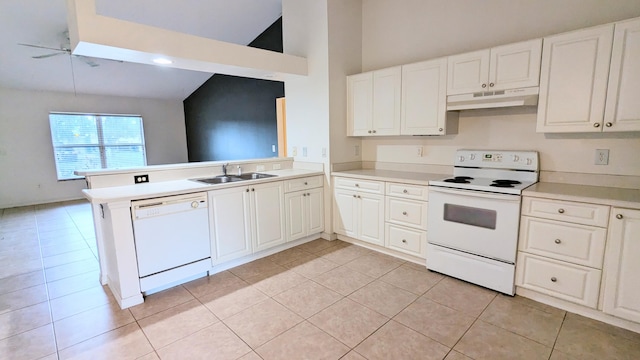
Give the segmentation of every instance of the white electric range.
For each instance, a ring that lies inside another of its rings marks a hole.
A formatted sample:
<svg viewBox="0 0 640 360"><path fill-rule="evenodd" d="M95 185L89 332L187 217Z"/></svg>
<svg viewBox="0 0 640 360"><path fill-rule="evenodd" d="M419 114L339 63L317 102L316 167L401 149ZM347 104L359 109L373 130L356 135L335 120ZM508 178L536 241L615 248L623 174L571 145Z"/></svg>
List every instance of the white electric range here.
<svg viewBox="0 0 640 360"><path fill-rule="evenodd" d="M539 181L539 164L538 153L534 151L457 150L453 177L429 182L429 190L427 268L510 295L514 295L515 264L520 217L521 191Z"/></svg>

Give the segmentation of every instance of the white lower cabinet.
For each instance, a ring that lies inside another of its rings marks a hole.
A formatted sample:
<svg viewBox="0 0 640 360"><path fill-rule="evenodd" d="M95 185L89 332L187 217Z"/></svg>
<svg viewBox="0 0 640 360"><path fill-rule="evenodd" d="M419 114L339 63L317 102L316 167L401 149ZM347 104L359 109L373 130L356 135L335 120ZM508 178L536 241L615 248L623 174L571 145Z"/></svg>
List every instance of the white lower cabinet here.
<svg viewBox="0 0 640 360"><path fill-rule="evenodd" d="M285 242L284 223L284 196L283 185L281 181L245 187L239 187L209 192L212 259L213 264L215 265L281 244Z"/></svg>
<svg viewBox="0 0 640 360"><path fill-rule="evenodd" d="M285 193L286 233L287 241L291 241L324 231L324 208L323 204L324 198L324 192L322 188L314 188L314 189Z"/></svg>
<svg viewBox="0 0 640 360"><path fill-rule="evenodd" d="M372 181L364 181L349 179L336 178L335 182L334 203L334 227L336 233L374 244L384 246L384 183Z"/></svg>
<svg viewBox="0 0 640 360"><path fill-rule="evenodd" d="M604 293L603 300L603 312L640 323L640 210L613 208L611 214L607 247L605 259L605 273L603 289Z"/></svg>

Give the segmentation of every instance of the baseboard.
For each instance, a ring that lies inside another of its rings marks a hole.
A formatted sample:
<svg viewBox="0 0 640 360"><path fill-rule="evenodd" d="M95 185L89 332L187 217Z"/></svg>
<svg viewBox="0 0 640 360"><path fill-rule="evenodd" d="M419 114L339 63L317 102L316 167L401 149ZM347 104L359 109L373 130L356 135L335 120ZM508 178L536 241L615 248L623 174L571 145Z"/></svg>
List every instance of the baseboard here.
<svg viewBox="0 0 640 360"><path fill-rule="evenodd" d="M337 233L337 239L375 251L387 255L395 257L400 259L424 266L426 266L426 260L418 257L413 256L396 251L359 240L343 235Z"/></svg>

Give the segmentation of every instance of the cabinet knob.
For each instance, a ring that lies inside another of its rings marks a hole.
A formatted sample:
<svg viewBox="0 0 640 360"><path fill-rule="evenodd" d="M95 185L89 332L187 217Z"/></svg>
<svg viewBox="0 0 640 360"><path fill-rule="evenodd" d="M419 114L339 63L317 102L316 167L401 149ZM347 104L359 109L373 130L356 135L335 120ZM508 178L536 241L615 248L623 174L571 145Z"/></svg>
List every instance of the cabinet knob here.
<svg viewBox="0 0 640 360"><path fill-rule="evenodd" d="M359 196L358 194L357 198L361 198L360 194Z"/></svg>
<svg viewBox="0 0 640 360"><path fill-rule="evenodd" d="M482 84L482 88L486 88L488 86L486 84Z"/></svg>
<svg viewBox="0 0 640 360"><path fill-rule="evenodd" d="M553 241L557 244L560 244L561 242L561 240L559 239L555 239L555 241Z"/></svg>
<svg viewBox="0 0 640 360"><path fill-rule="evenodd" d="M354 185L357 187L359 187L359 184L357 183Z"/></svg>
<svg viewBox="0 0 640 360"><path fill-rule="evenodd" d="M612 125L612 122L608 122L604 125L607 127L612 127L613 123Z"/></svg>
<svg viewBox="0 0 640 360"><path fill-rule="evenodd" d="M368 133L371 134L372 132L373 131L369 130Z"/></svg>
<svg viewBox="0 0 640 360"><path fill-rule="evenodd" d="M406 216L407 214L407 212L405 211L401 213Z"/></svg>
<svg viewBox="0 0 640 360"><path fill-rule="evenodd" d="M305 193L302 194L304 198L306 195Z"/></svg>
<svg viewBox="0 0 640 360"><path fill-rule="evenodd" d="M254 189L253 187L251 190L252 192L256 190Z"/></svg>
<svg viewBox="0 0 640 360"><path fill-rule="evenodd" d="M494 87L494 83L490 83L489 85L490 87Z"/></svg>
<svg viewBox="0 0 640 360"><path fill-rule="evenodd" d="M406 239L402 239L402 243L405 243L406 245L407 241Z"/></svg>
<svg viewBox="0 0 640 360"><path fill-rule="evenodd" d="M356 198L358 197L354 194L353 197Z"/></svg>
<svg viewBox="0 0 640 360"><path fill-rule="evenodd" d="M376 130L374 130L371 132L376 133Z"/></svg>
<svg viewBox="0 0 640 360"><path fill-rule="evenodd" d="M623 215L621 214L617 214L616 217L618 219L623 219Z"/></svg>
<svg viewBox="0 0 640 360"><path fill-rule="evenodd" d="M304 182L304 185L308 185L308 182Z"/></svg>
<svg viewBox="0 0 640 360"><path fill-rule="evenodd" d="M559 210L558 208L558 213L562 214L563 213L566 211L562 208L560 208Z"/></svg>
<svg viewBox="0 0 640 360"><path fill-rule="evenodd" d="M600 127L600 123L595 123L592 125L596 128Z"/></svg>
<svg viewBox="0 0 640 360"><path fill-rule="evenodd" d="M407 193L409 192L405 189L404 188L403 193L407 194L405 193Z"/></svg>
<svg viewBox="0 0 640 360"><path fill-rule="evenodd" d="M551 279L550 280L555 283L556 281L557 283L557 278L555 277L551 277Z"/></svg>
<svg viewBox="0 0 640 360"><path fill-rule="evenodd" d="M310 196L310 193L308 193L305 195Z"/></svg>
<svg viewBox="0 0 640 360"><path fill-rule="evenodd" d="M250 191L248 187L246 190L246 192L249 192Z"/></svg>
<svg viewBox="0 0 640 360"><path fill-rule="evenodd" d="M438 132L443 132L444 129L442 128L437 129L440 131Z"/></svg>

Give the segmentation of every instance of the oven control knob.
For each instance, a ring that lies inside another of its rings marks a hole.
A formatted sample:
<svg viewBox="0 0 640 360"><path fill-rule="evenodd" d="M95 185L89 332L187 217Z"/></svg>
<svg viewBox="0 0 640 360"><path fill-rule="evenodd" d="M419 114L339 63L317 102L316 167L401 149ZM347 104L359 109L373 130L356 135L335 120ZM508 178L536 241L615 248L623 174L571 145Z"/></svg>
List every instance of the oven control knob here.
<svg viewBox="0 0 640 360"><path fill-rule="evenodd" d="M520 159L518 155L513 155L513 160L514 162L518 162Z"/></svg>
<svg viewBox="0 0 640 360"><path fill-rule="evenodd" d="M531 158L527 158L526 163L528 164L526 165L531 165L533 161Z"/></svg>
<svg viewBox="0 0 640 360"><path fill-rule="evenodd" d="M475 160L476 155L474 154L470 154L470 160Z"/></svg>
<svg viewBox="0 0 640 360"><path fill-rule="evenodd" d="M464 162L465 158L464 156L459 156L459 162Z"/></svg>

